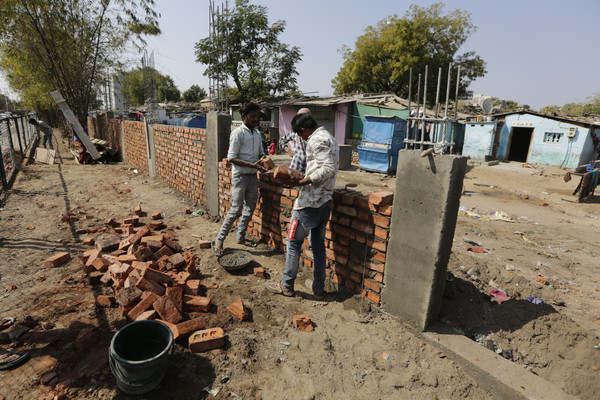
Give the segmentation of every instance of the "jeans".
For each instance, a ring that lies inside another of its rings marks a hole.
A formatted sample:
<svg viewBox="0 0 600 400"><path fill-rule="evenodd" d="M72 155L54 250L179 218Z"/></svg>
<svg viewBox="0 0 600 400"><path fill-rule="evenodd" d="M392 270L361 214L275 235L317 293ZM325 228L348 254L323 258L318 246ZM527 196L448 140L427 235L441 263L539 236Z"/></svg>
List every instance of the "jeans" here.
<svg viewBox="0 0 600 400"><path fill-rule="evenodd" d="M301 252L304 239L311 233L310 241L314 260L314 272L313 285L312 289L314 293L324 292L326 258L324 241L326 230L326 226L329 219L331 208L331 200L318 208L306 208L293 211L287 242L287 252L285 268L282 280L282 285L291 290L294 290L294 282L298 272Z"/></svg>
<svg viewBox="0 0 600 400"><path fill-rule="evenodd" d="M46 146L47 142L49 147L52 151L53 150L52 137L52 135L44 134L43 136L42 143L44 148L47 149L47 144Z"/></svg>
<svg viewBox="0 0 600 400"><path fill-rule="evenodd" d="M223 223L217 236L216 240L223 243L235 221L241 216L242 217L238 226L237 237L237 241L243 241L250 221L256 206L258 195L258 180L256 174L240 174L232 177L231 193L232 201L231 207Z"/></svg>

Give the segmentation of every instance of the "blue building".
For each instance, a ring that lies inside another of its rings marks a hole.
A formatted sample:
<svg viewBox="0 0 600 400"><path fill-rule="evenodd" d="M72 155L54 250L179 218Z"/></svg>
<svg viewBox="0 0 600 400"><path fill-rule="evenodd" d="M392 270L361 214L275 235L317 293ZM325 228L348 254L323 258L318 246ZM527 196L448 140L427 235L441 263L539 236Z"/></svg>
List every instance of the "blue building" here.
<svg viewBox="0 0 600 400"><path fill-rule="evenodd" d="M582 118L570 118L544 114L531 111L520 111L502 114L493 115L493 121L485 122L466 122L463 150L462 155L477 159L483 159L487 157L500 160L552 165L573 169L591 160L598 159L600 148L600 122L596 122Z"/></svg>

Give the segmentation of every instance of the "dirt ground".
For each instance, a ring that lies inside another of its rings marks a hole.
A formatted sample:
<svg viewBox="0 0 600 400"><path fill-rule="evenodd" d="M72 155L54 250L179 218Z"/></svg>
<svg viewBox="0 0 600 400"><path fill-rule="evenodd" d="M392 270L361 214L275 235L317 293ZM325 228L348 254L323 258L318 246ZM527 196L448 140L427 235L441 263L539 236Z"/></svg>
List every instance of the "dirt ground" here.
<svg viewBox="0 0 600 400"><path fill-rule="evenodd" d="M270 294L250 269L233 274L222 270L212 252L195 247L199 238L212 240L221 224L209 218L184 213L185 207L199 208L160 181L136 173L128 164L77 166L62 145L57 165L32 164L23 168L12 188L0 198L0 318L15 317L15 325L0 332L0 347L29 351L32 359L16 368L0 372L0 399L51 399L58 393L74 399L125 399L108 368L108 347L113 334L126 323L119 309L95 307L95 296L111 291L100 285L90 285L80 264L74 260L57 268L42 268L43 261L55 252L68 251L73 255L90 248L80 242L89 235L75 233L78 228L103 227L110 216L119 220L130 216L138 202L149 215L158 210L165 216L166 232L174 232L183 247L189 246L198 256L197 267L206 290L216 307L204 316L208 327L222 326L227 336L226 348L192 355L184 342L176 344L171 366L159 387L141 398L222 399L323 399L356 398L391 399L486 399L494 397L451 358L400 319L358 297L342 293L328 296L324 301L316 301L301 284L310 273L303 269L295 287L301 294L293 299ZM600 310L598 287L598 197L579 205L570 194L577 182L563 183L561 169L544 167L524 168L518 163L503 163L497 166L473 166L467 175L450 264L441 321L583 400L600 397L600 351L593 348L599 344ZM394 189L394 178L354 170L339 172L339 186L356 180L361 191ZM273 281L281 279L285 258L261 244L251 250L255 264L265 267ZM81 353L73 345L79 331L91 326L99 340ZM224 309L240 297L252 312L250 321L240 322ZM307 313L316 325L313 332L297 331L292 325L292 316ZM513 299L501 304L493 303L489 292L497 287ZM48 387L39 382L52 371L57 373L59 385ZM14 332L29 315L35 322L26 333ZM76 212L80 219L67 224L59 219L67 211ZM488 252L480 254L464 250L476 242ZM532 295L547 303L539 306L524 299ZM235 248L233 233L224 245Z"/></svg>

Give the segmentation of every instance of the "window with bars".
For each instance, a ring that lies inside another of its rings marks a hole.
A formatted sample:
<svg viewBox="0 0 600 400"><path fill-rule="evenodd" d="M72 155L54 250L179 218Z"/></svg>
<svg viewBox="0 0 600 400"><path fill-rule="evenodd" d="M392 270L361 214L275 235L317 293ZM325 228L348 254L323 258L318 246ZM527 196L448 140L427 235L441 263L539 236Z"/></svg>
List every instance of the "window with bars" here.
<svg viewBox="0 0 600 400"><path fill-rule="evenodd" d="M546 132L544 138L544 142L549 143L558 143L560 142L563 135L563 133L553 132Z"/></svg>

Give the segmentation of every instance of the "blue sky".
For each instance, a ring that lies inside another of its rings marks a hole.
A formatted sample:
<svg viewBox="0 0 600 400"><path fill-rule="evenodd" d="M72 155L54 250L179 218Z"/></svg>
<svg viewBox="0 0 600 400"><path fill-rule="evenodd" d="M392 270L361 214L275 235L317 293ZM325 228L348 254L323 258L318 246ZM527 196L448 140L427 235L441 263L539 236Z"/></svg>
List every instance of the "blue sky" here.
<svg viewBox="0 0 600 400"><path fill-rule="evenodd" d="M512 100L539 108L546 105L585 101L586 97L599 92L600 42L598 38L598 17L600 13L600 1L596 0L450 0L445 2L447 12L458 8L470 12L477 30L458 52L475 51L487 62L488 73L474 82L471 87L474 92ZM281 38L286 43L299 46L304 55L297 67L300 90L325 95L332 95L331 80L342 66L342 58L338 51L344 44L352 48L357 37L363 33L366 27L394 14L402 16L412 3L427 7L434 1L370 0L306 0L300 1L276 0L250 0L255 4L268 6L270 22L280 19L286 20L287 27ZM160 23L163 34L148 41L148 50L154 50L156 67L161 72L171 76L181 91L196 83L207 90L208 80L203 74L204 66L195 62L194 43L208 35L208 0L156 0L156 7L161 16ZM139 64L140 55L132 54L131 68Z"/></svg>
<svg viewBox="0 0 600 400"><path fill-rule="evenodd" d="M585 101L586 97L599 92L600 42L598 38L598 17L600 13L600 1L594 0L502 0L458 0L445 2L447 12L458 8L470 12L477 30L462 47L460 52L475 51L487 62L487 74L473 83L471 89L478 93L517 101L538 108L546 105ZM258 1L250 2L267 6L269 10L269 20L285 19L288 27L282 36L284 42L300 47L304 57L297 67L299 74L298 80L301 91L327 95L332 94L331 81L342 65L342 58L338 51L344 44L352 47L357 37L363 33L365 28L393 14L402 16L410 4L429 6L433 1L344 0ZM150 41L149 48L154 50L157 69L172 76L181 91L195 83L207 89L208 79L202 75L205 67L194 62L194 43L208 34L208 0L157 0L157 9L162 14L161 23L163 35Z"/></svg>

